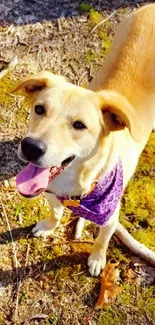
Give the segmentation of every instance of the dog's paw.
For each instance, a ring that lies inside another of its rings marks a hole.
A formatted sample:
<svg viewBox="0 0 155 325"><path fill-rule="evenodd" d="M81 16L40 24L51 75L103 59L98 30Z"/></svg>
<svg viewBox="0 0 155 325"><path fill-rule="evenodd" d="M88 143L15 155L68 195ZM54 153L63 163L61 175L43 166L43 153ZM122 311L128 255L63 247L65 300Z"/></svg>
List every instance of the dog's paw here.
<svg viewBox="0 0 155 325"><path fill-rule="evenodd" d="M33 235L36 237L44 237L44 238L49 236L52 235L53 231L55 227L49 227L49 224L47 220L43 220L39 222L38 222L34 228L32 230Z"/></svg>
<svg viewBox="0 0 155 325"><path fill-rule="evenodd" d="M88 259L88 263L89 271L92 276L96 276L100 275L101 270L103 269L106 263L106 259L105 256L101 255L102 254L98 251L99 252L94 252L90 255Z"/></svg>

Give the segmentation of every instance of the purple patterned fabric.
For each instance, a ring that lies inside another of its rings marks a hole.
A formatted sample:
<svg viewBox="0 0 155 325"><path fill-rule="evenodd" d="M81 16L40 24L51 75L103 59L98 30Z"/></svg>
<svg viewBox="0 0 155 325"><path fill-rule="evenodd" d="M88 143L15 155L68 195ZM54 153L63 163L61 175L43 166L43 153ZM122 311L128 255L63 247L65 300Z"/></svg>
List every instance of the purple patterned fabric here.
<svg viewBox="0 0 155 325"><path fill-rule="evenodd" d="M84 198L80 200L80 204L78 207L68 206L68 207L74 214L82 217L101 226L107 225L106 224L116 208L121 196L123 188L123 172L122 163L120 158L117 163L114 167L112 171L108 173L105 177L101 178L96 185L94 190ZM63 203L64 200L69 199L68 197L57 197Z"/></svg>

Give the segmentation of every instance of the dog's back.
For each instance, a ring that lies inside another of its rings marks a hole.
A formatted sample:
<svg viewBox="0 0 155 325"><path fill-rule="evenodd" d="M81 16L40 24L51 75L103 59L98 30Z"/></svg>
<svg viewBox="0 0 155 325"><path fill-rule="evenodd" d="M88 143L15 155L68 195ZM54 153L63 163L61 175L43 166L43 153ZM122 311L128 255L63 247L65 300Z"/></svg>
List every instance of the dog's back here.
<svg viewBox="0 0 155 325"><path fill-rule="evenodd" d="M143 120L146 134L150 133L153 126L152 121L154 116L155 121L155 108L154 110L155 102L155 4L150 4L152 5L145 6L126 17L119 26L115 35L111 49L104 63L103 67L95 79L90 83L89 88L94 90L107 89L112 89L125 96L137 111L137 119L140 113L141 120ZM147 122L146 119L146 109L147 111Z"/></svg>
<svg viewBox="0 0 155 325"><path fill-rule="evenodd" d="M124 182L125 186L132 175L137 164L139 156L144 147L153 128L155 117L155 4L151 4L143 7L137 11L133 12L122 21L117 30L109 53L105 60L103 67L99 72L96 78L90 83L89 88L96 91L103 89L113 90L127 98L136 112L136 117L137 121L141 126L141 140L138 142L133 141L127 129L121 131L116 133L114 138L116 143L119 147L121 157L124 169Z"/></svg>

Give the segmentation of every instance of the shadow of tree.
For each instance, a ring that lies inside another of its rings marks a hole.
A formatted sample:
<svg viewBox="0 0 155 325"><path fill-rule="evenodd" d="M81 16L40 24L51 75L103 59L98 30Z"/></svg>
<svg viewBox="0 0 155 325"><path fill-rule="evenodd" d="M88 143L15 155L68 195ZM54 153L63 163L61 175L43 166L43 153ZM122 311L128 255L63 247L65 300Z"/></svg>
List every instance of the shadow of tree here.
<svg viewBox="0 0 155 325"><path fill-rule="evenodd" d="M87 271L87 263L88 253L75 253L71 255L64 255L52 258L53 259L48 259L45 261L41 261L37 263L32 264L29 266L24 266L3 271L0 271L0 281L2 281L5 286L9 285L10 284L14 284L17 280L17 278L21 280L22 281L28 278L36 278L38 274L39 275L41 274L45 274L49 272L58 270L61 268L68 267L72 267L79 264L82 264L85 271Z"/></svg>
<svg viewBox="0 0 155 325"><path fill-rule="evenodd" d="M149 3L154 1L138 0L94 0L90 1L78 0L56 0L58 1L50 0L19 0L15 1L9 0L2 0L0 6L0 24L15 24L17 25L30 23L41 22L45 20L47 21L53 19L61 17L67 17L79 15L83 13L81 9L81 3L87 3L97 10L111 10L128 7L128 6L133 7L144 4Z"/></svg>

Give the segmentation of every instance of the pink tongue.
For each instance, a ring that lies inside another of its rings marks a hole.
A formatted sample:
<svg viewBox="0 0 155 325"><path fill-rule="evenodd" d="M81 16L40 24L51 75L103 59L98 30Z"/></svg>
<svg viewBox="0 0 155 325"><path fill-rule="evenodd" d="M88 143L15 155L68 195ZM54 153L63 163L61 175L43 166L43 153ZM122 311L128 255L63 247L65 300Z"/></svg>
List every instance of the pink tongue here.
<svg viewBox="0 0 155 325"><path fill-rule="evenodd" d="M50 168L43 168L37 167L29 163L28 166L17 175L16 180L17 188L20 193L24 195L30 195L30 196L36 193L37 191L46 189L48 185L49 179L49 174Z"/></svg>

